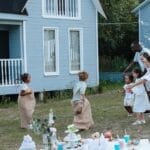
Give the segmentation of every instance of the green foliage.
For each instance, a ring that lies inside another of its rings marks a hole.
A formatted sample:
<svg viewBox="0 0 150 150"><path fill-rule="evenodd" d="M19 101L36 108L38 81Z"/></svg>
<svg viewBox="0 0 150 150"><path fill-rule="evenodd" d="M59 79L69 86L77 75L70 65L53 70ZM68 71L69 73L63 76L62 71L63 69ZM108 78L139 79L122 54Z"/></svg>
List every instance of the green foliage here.
<svg viewBox="0 0 150 150"><path fill-rule="evenodd" d="M11 106L15 105L15 103L11 98L11 97L4 95L2 96L0 96L0 108L7 108Z"/></svg>
<svg viewBox="0 0 150 150"><path fill-rule="evenodd" d="M126 129L127 133L131 135L132 139L135 138L149 138L150 136L150 126L149 128L150 123L150 119L147 118L147 122L145 125L141 126L135 126L131 125L132 123L135 119L134 117L127 117L127 112L124 110L123 105L123 99L121 93L120 93L113 91L109 90L103 94L88 96L88 98L90 101L92 107L92 111L93 117L95 123L94 128L91 129L80 133L84 140L84 138L89 138L93 133L97 132L104 133L109 128L111 128L113 132L114 138L118 134L121 138L124 134L124 130ZM0 142L1 148L3 150L18 150L22 141L23 136L29 134L33 139L36 143L37 149L43 149L41 135L37 135L32 132L32 130L24 130L19 128L19 123L20 123L17 105L12 107L8 109L1 109L0 118L0 128L1 138ZM57 134L59 139L62 139L67 135L63 132L65 131L67 126L72 123L73 119L73 117L72 108L69 99L62 101L50 101L46 104L42 103L38 104L35 110L34 117L37 118L42 116L46 116L50 108L53 108L58 118L56 122ZM105 83L100 84L104 84L108 90L110 88L114 90L114 88L112 87L118 88L113 83L109 82L103 82ZM142 133L139 134L139 128L142 129Z"/></svg>
<svg viewBox="0 0 150 150"><path fill-rule="evenodd" d="M123 82L117 82L105 81L101 81L99 86L102 88L102 92L111 91L119 89L122 89L123 85Z"/></svg>
<svg viewBox="0 0 150 150"><path fill-rule="evenodd" d="M52 100L57 101L55 100L60 101L66 99L71 99L72 97L72 93L73 95L72 90L73 89L65 89L67 90L53 91L44 91L43 95L44 93L44 98L43 102L46 103L49 101L54 101ZM90 88L92 87L87 88L86 94L89 95L100 93L101 93L101 88L100 90L99 86L95 86L97 87L94 87Z"/></svg>
<svg viewBox="0 0 150 150"><path fill-rule="evenodd" d="M127 65L128 65L128 61L121 56L119 56L121 57L117 56L113 58L110 56L103 55L105 56L101 57L100 62L100 71L103 72L109 72L107 71L112 72L122 72Z"/></svg>
<svg viewBox="0 0 150 150"><path fill-rule="evenodd" d="M138 19L139 18L135 17L135 14L131 12L139 3L138 0L101 0L103 7L108 19L107 20L103 19L105 18L99 17L99 34L100 52L100 56L102 55L117 56L121 56L125 57L129 60L131 57L132 59L132 53L130 49L130 43L134 40L138 39ZM113 24L108 24L111 23Z"/></svg>
<svg viewBox="0 0 150 150"><path fill-rule="evenodd" d="M50 100L59 100L57 101L66 99L71 98L72 94L72 89L66 89L66 90L52 91L44 91L43 94L44 94L44 98L43 102L46 103Z"/></svg>

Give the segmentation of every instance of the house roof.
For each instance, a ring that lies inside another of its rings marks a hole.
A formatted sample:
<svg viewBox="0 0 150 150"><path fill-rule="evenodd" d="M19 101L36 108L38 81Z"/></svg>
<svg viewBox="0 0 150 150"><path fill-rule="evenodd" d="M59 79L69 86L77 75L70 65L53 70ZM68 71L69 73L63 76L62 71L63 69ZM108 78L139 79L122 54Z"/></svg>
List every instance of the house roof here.
<svg viewBox="0 0 150 150"><path fill-rule="evenodd" d="M131 11L136 13L137 11L145 6L150 3L150 0L146 0L143 2L134 9Z"/></svg>
<svg viewBox="0 0 150 150"><path fill-rule="evenodd" d="M28 0L0 0L0 12L5 13L18 14L27 15L28 14L26 8L25 10L25 6Z"/></svg>
<svg viewBox="0 0 150 150"><path fill-rule="evenodd" d="M106 19L107 19L107 18L101 4L100 0L92 0L93 3L97 11Z"/></svg>
<svg viewBox="0 0 150 150"><path fill-rule="evenodd" d="M28 0L0 0L0 12L7 13L20 14L27 15L27 9L26 11L25 6ZM93 3L97 11L105 18L107 18L101 4L100 0L92 0Z"/></svg>

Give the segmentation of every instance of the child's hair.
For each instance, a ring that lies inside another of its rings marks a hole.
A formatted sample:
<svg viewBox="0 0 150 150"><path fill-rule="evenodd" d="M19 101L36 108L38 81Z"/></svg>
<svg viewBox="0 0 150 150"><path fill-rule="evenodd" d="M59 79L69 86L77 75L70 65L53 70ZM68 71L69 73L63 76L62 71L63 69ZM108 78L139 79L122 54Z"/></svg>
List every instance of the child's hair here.
<svg viewBox="0 0 150 150"><path fill-rule="evenodd" d="M131 43L131 48L135 48L141 50L139 49L143 49L142 48L138 40L136 40Z"/></svg>
<svg viewBox="0 0 150 150"><path fill-rule="evenodd" d="M88 73L84 71L83 71L79 73L79 79L80 81L84 81L88 79Z"/></svg>
<svg viewBox="0 0 150 150"><path fill-rule="evenodd" d="M145 53L142 53L142 56L148 60L146 61L149 61L150 63L150 56L147 52L143 52Z"/></svg>
<svg viewBox="0 0 150 150"><path fill-rule="evenodd" d="M136 73L137 74L138 74L137 78L140 78L142 76L142 72L139 68L135 68L135 70L134 68L132 72Z"/></svg>
<svg viewBox="0 0 150 150"><path fill-rule="evenodd" d="M129 78L130 82L133 82L134 79L132 74L131 73L127 73L124 75L124 79L126 76Z"/></svg>
<svg viewBox="0 0 150 150"><path fill-rule="evenodd" d="M137 40L133 41L131 44L131 48L135 46L135 45L139 45L139 41Z"/></svg>
<svg viewBox="0 0 150 150"><path fill-rule="evenodd" d="M25 73L21 75L21 81L26 82L26 81L30 75L29 73Z"/></svg>

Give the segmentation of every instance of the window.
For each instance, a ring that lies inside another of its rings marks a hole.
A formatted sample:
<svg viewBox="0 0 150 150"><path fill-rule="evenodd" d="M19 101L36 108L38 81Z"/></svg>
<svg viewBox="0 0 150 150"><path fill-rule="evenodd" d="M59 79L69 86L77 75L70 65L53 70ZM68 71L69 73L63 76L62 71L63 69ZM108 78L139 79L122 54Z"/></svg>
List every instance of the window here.
<svg viewBox="0 0 150 150"><path fill-rule="evenodd" d="M58 61L58 30L56 29L48 28L44 28L44 71L45 75L54 75L58 74L58 64L59 66Z"/></svg>
<svg viewBox="0 0 150 150"><path fill-rule="evenodd" d="M70 72L73 73L79 72L79 71L83 69L82 62L83 62L82 45L81 47L82 43L82 34L81 30L76 29L72 29L70 30L69 31L69 42L70 58Z"/></svg>
<svg viewBox="0 0 150 150"><path fill-rule="evenodd" d="M69 18L79 18L80 16L80 4L81 0L43 0L43 13L44 17L57 17L64 18L62 17Z"/></svg>

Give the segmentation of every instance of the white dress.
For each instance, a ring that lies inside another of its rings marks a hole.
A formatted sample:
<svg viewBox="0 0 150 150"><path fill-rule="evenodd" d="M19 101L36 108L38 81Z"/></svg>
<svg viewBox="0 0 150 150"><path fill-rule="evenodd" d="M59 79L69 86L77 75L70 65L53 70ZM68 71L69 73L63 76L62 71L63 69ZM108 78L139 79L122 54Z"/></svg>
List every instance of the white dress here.
<svg viewBox="0 0 150 150"><path fill-rule="evenodd" d="M124 101L124 106L133 106L134 102L134 93L128 90L127 87L128 86L134 84L132 83L128 84L125 84L123 88L124 88L125 92Z"/></svg>
<svg viewBox="0 0 150 150"><path fill-rule="evenodd" d="M146 85L146 90L149 91L150 91L150 68L146 68L147 70L147 72L140 78L146 80L145 87Z"/></svg>
<svg viewBox="0 0 150 150"><path fill-rule="evenodd" d="M138 63L142 71L144 72L145 66L141 59L141 54L144 53L148 53L150 56L150 52L149 49L148 49L143 46L141 47L143 47L141 51L140 52L136 52L134 57L133 61Z"/></svg>
<svg viewBox="0 0 150 150"><path fill-rule="evenodd" d="M143 79L149 82L150 80L150 68L147 68L147 72L140 78Z"/></svg>
<svg viewBox="0 0 150 150"><path fill-rule="evenodd" d="M133 107L133 111L136 112L140 112L138 113L142 112L145 112L146 110L150 110L150 104L147 93L146 92L145 88L143 84L141 84L137 86L132 89L132 90L135 95L135 99ZM135 84L137 81L138 83L140 79L136 79Z"/></svg>
<svg viewBox="0 0 150 150"><path fill-rule="evenodd" d="M20 86L20 92L23 91L25 91L29 89L28 84L24 83L23 82Z"/></svg>

